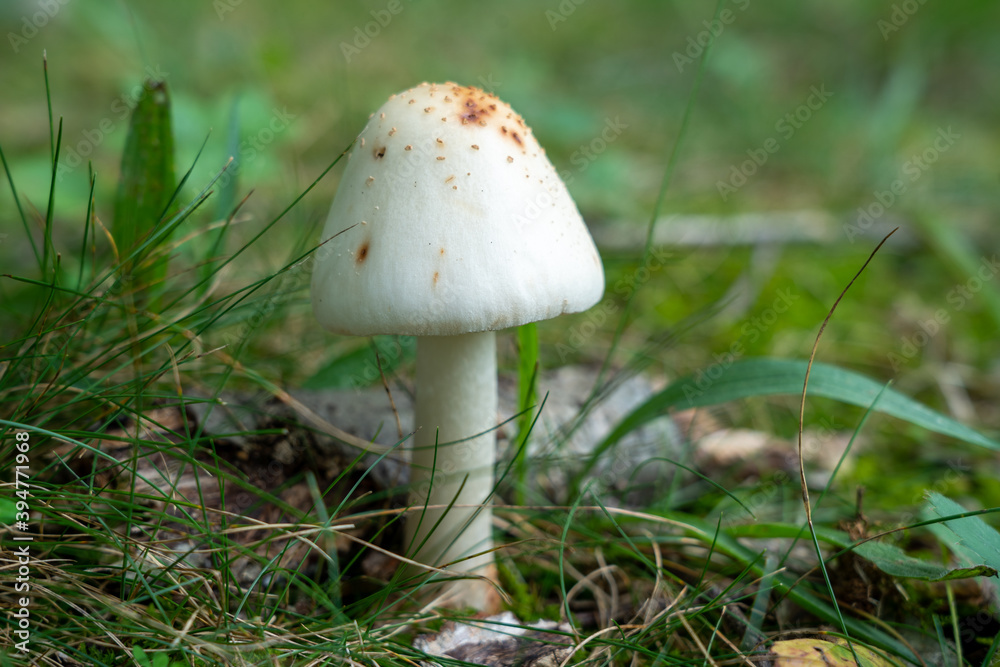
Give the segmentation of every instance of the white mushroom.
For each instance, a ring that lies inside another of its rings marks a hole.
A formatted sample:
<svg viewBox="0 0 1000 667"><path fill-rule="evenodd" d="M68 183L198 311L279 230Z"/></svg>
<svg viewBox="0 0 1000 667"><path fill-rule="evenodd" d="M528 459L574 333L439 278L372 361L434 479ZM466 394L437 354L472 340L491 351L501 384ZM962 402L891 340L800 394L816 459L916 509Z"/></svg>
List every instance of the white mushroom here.
<svg viewBox="0 0 1000 667"><path fill-rule="evenodd" d="M411 504L442 506L407 519L408 554L421 562L494 577L491 504L497 418L496 330L588 309L602 297L604 282L601 261L590 234L558 174L519 115L493 95L471 86L425 83L390 98L371 118L359 136L342 178L322 238L331 239L320 252L312 280L312 307L321 325L336 333L354 335L397 334L417 336L416 427L411 459ZM486 607L489 587L464 581L453 604ZM442 520L443 509L454 501L455 505Z"/></svg>

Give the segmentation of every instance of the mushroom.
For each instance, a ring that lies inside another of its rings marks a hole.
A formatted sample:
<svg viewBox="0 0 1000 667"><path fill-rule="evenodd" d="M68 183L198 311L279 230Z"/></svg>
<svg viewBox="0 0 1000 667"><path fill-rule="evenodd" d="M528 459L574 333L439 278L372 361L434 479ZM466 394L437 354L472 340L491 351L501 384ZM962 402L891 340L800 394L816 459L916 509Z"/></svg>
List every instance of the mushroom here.
<svg viewBox="0 0 1000 667"><path fill-rule="evenodd" d="M410 514L406 522L407 555L422 563L495 578L491 506L497 412L496 330L585 310L601 299L604 287L603 269L596 247L562 180L520 116L494 95L470 86L425 83L391 97L370 119L354 143L322 236L329 240L319 252L312 280L312 303L318 322L334 333L352 335L395 334L417 336L415 435L410 448L411 505L428 509ZM483 609L491 605L491 586L480 579L452 585L450 604Z"/></svg>

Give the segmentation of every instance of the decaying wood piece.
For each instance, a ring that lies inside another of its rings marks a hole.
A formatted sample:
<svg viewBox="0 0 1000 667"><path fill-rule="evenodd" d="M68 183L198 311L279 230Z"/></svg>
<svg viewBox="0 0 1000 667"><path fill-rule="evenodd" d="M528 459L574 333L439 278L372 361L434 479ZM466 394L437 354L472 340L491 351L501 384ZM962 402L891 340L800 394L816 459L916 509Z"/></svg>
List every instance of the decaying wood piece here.
<svg viewBox="0 0 1000 667"><path fill-rule="evenodd" d="M575 645L568 625L542 620L530 626L523 625L510 611L499 615L489 617L480 622L457 623L449 620L438 634L420 636L414 642L414 647L429 655L446 657L488 667L557 667L575 651ZM438 662L425 661L420 664L428 667L440 667Z"/></svg>

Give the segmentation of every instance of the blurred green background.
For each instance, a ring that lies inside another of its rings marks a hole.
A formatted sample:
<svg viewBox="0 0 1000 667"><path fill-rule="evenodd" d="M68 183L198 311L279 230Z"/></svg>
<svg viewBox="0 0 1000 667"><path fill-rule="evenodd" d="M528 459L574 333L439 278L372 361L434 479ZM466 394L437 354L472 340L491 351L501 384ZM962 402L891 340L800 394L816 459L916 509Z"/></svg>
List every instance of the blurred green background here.
<svg viewBox="0 0 1000 667"><path fill-rule="evenodd" d="M644 236L672 148L683 141L658 226L671 258L641 286L617 362L647 354L654 371L672 377L714 364L739 340L746 355L805 356L829 307L884 233L896 223L902 227L842 303L819 350L821 359L861 370L989 432L1000 427L996 400L1000 369L996 361L1000 306L995 272L975 283L977 267L996 250L1000 165L999 6L996 2L725 1L717 20L715 2L605 2L597 0L486 3L410 1L268 3L234 0L171 3L6 1L2 5L0 140L24 200L43 209L50 166L42 55L47 51L54 114L64 119L64 149L92 161L98 176L97 214L108 217L135 87L150 73L164 77L173 97L178 175L187 170L207 134L209 140L184 193L192 198L224 164L235 117L244 148L239 178L242 193L254 189L243 225L249 235L294 198L348 146L367 118L389 95L421 82L450 80L490 88L524 116L564 177L604 250L611 297L621 315L628 290L614 290L618 280L636 274ZM329 338L312 323L304 288L277 332L260 331L253 344L263 366L289 384L300 383L328 358ZM340 173L336 168L233 272L245 280L280 267L295 247L314 243ZM55 210L62 247L72 248L86 209L86 164L64 170ZM560 359L553 346L588 319L583 315L542 327L543 356L553 363L602 358L617 322L612 318L569 359ZM20 228L7 187L0 191L4 273L21 266ZM694 89L701 51L711 42L711 52L685 133L680 123ZM718 311L696 326L679 328L669 346L651 350L646 343L709 311ZM943 309L949 319L908 355L913 338ZM774 322L766 319L782 289L795 303ZM726 230L754 215L746 239ZM715 237L697 242L687 229L716 229ZM759 427L787 434L789 423ZM859 218L859 209L874 213L871 225ZM969 297L950 298L964 285Z"/></svg>

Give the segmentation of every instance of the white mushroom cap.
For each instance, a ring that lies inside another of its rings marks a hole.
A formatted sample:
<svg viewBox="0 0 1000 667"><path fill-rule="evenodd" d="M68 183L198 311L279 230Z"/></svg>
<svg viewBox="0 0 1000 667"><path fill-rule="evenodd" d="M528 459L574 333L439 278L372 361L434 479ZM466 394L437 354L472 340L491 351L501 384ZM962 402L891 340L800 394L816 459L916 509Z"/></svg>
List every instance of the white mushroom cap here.
<svg viewBox="0 0 1000 667"><path fill-rule="evenodd" d="M494 95L473 87L425 83L390 98L371 118L354 145L322 236L329 241L319 249L312 281L312 298L315 315L324 327L341 334L451 335L501 329L589 308L601 298L605 284L601 261L592 239L562 180L520 116Z"/></svg>

